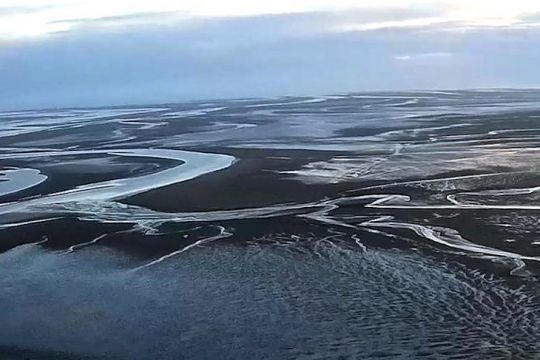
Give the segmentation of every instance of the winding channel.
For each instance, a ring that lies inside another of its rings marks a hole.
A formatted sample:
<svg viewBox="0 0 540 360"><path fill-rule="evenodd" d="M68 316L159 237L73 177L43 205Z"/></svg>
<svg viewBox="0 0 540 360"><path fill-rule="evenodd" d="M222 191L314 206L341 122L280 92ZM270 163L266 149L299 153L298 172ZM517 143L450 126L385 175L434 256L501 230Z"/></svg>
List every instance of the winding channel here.
<svg viewBox="0 0 540 360"><path fill-rule="evenodd" d="M27 211L30 207L73 202L114 201L151 190L198 177L231 166L235 160L234 156L178 150L164 149L127 149L125 150L100 150L78 151L56 151L21 153L5 155L0 157L12 159L19 158L98 154L106 154L115 156L156 158L182 161L180 165L154 173L146 175L100 182L84 185L65 191L54 193L39 197L10 203L0 204L0 214Z"/></svg>

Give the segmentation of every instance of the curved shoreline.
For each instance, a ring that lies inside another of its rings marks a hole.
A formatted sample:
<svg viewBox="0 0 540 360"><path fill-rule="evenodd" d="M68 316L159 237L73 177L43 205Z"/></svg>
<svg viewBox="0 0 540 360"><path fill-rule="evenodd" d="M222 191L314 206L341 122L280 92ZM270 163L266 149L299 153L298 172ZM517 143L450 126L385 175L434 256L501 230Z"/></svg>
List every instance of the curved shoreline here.
<svg viewBox="0 0 540 360"><path fill-rule="evenodd" d="M36 169L26 168L14 168L6 170L0 170L0 196L10 195L31 188L40 184L47 180L48 177Z"/></svg>
<svg viewBox="0 0 540 360"><path fill-rule="evenodd" d="M235 158L229 155L204 153L180 150L162 149L127 149L123 150L105 150L69 151L37 152L4 156L6 158L72 155L93 154L105 154L132 157L147 157L183 161L180 165L151 174L128 178L118 179L79 186L73 189L26 200L9 203L0 204L0 214L22 211L30 207L70 202L87 201L112 201L121 199L157 188L188 180L216 171L229 167L234 163Z"/></svg>

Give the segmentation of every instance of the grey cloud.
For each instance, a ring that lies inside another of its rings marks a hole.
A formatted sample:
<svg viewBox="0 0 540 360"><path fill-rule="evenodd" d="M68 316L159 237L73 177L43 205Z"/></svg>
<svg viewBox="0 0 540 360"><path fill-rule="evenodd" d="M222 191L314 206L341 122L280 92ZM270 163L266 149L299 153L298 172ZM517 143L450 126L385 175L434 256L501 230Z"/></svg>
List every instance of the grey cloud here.
<svg viewBox="0 0 540 360"><path fill-rule="evenodd" d="M182 15L186 16L186 14L182 12L173 12L145 12L111 16L95 18L73 18L58 20L50 23L61 23L76 24L82 26L93 26L113 24L136 24L139 22L154 22L159 23L165 19L178 18Z"/></svg>
<svg viewBox="0 0 540 360"><path fill-rule="evenodd" d="M528 22L540 22L540 13L530 13L525 15L524 15L519 18L521 21Z"/></svg>
<svg viewBox="0 0 540 360"><path fill-rule="evenodd" d="M519 18L520 21L516 26L524 28L529 27L540 27L540 13L529 13Z"/></svg>
<svg viewBox="0 0 540 360"><path fill-rule="evenodd" d="M55 23L71 23L75 25L67 32L73 32L93 30L98 30L102 26L107 27L111 25L118 27L125 26L125 31L132 31L134 27L138 27L142 24L153 25L160 27L165 24L169 26L186 24L197 27L203 26L211 29L220 28L227 28L231 23L237 26L244 26L254 28L254 26L262 23L263 27L270 26L276 30L287 31L291 35L309 35L315 33L323 32L334 25L346 22L351 23L362 23L384 21L398 21L412 19L421 17L440 16L444 15L444 9L426 6L414 8L395 8L383 9L379 8L333 12L312 12L242 17L233 17L193 18L183 12L148 12L87 19L83 18L59 20Z"/></svg>
<svg viewBox="0 0 540 360"><path fill-rule="evenodd" d="M128 27L123 32L108 33L98 29L72 30L39 42L25 43L3 48L0 53L0 108L6 109L63 106L81 106L135 103L160 103L196 99L331 93L352 91L439 88L459 88L505 86L531 87L540 83L540 75L534 65L540 62L540 38L538 31L501 30L458 32L403 30L374 31L362 33L335 33L313 32L293 37L291 29L313 26L334 14L275 16L199 20L184 26L162 26ZM402 54L430 54L443 52L459 54L446 61L432 57L424 61L395 61L394 56Z"/></svg>
<svg viewBox="0 0 540 360"><path fill-rule="evenodd" d="M4 7L0 6L0 17L18 15L30 14L43 11L44 10L55 8L55 6L53 5L46 5L42 6L14 6Z"/></svg>

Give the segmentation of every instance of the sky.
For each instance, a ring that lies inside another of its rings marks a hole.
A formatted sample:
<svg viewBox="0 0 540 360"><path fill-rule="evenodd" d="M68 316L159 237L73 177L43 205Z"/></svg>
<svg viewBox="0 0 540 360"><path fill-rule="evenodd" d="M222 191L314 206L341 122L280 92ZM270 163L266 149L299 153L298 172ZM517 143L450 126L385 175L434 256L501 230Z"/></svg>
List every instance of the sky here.
<svg viewBox="0 0 540 360"><path fill-rule="evenodd" d="M180 1L160 0L0 0L0 110L164 103L200 99L329 94L363 91L414 89L446 89L503 87L528 88L540 86L540 0L266 0L252 1L184 0Z"/></svg>

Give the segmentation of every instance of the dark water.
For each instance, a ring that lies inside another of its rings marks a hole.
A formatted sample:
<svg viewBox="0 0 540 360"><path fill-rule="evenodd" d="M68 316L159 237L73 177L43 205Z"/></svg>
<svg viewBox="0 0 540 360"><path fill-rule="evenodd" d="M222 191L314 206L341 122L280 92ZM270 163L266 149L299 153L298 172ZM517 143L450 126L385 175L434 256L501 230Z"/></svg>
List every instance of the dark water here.
<svg viewBox="0 0 540 360"><path fill-rule="evenodd" d="M477 91L377 93L305 98L253 99L99 109L70 109L0 113L0 359L180 359L327 358L376 359L540 359L540 91Z"/></svg>

